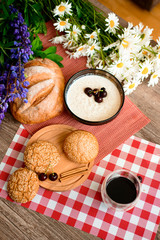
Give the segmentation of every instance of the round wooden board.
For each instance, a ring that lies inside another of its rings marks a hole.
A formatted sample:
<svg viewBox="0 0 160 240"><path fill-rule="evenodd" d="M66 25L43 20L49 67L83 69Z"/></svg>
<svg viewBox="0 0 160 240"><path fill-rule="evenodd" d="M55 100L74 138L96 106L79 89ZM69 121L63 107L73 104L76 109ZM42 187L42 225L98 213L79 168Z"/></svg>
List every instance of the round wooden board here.
<svg viewBox="0 0 160 240"><path fill-rule="evenodd" d="M68 125L55 124L57 125L51 125L43 128L36 132L30 139L27 144L28 145L39 140L44 140L53 143L57 148L60 154L61 158L60 162L54 167L53 171L57 173L59 177L62 172L63 172L83 166L86 166L88 169L86 173L81 175L75 176L73 176L67 179L60 182L58 179L55 181L50 181L48 177L45 181L40 181L40 186L46 189L59 192L64 191L70 190L75 188L82 184L88 177L91 171L94 161L93 161L88 164L81 164L70 161L66 156L63 151L63 144L64 140L67 136L67 135L73 131L78 130ZM49 175L51 172L46 173Z"/></svg>

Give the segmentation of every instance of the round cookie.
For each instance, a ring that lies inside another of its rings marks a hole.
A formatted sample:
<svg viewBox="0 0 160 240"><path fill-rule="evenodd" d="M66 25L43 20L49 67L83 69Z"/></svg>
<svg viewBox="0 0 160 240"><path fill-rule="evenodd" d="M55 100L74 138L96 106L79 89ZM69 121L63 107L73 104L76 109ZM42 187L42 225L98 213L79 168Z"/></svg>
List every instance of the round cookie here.
<svg viewBox="0 0 160 240"><path fill-rule="evenodd" d="M36 172L36 173L40 173L52 170L52 169L60 160L60 156L57 149L52 143L45 141L37 141L26 147L24 154L24 162L27 168L28 168Z"/></svg>
<svg viewBox="0 0 160 240"><path fill-rule="evenodd" d="M72 161L80 163L88 163L94 160L98 154L99 148L98 142L95 136L91 133L87 131L81 130L76 130L69 134L64 141L63 148L64 151L67 157Z"/></svg>
<svg viewBox="0 0 160 240"><path fill-rule="evenodd" d="M8 182L7 189L9 195L14 201L22 203L25 203L32 200L36 195L38 191L39 187L39 181L38 177L36 173L26 168L20 168L14 172L10 177Z"/></svg>

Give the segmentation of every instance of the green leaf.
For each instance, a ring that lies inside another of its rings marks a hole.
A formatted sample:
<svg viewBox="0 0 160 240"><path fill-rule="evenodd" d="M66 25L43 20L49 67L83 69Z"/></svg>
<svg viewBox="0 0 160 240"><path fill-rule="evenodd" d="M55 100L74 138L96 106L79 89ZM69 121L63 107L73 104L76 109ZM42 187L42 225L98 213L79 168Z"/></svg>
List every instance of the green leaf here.
<svg viewBox="0 0 160 240"><path fill-rule="evenodd" d="M63 60L63 57L59 56L61 55L55 54L49 54L45 56L47 57L45 58L47 58L55 62L55 64L56 62L58 66L59 64L59 67L63 67L63 64L59 62Z"/></svg>
<svg viewBox="0 0 160 240"><path fill-rule="evenodd" d="M32 41L31 45L32 43L32 50L33 52L37 50L42 50L43 47L42 42L38 36Z"/></svg>
<svg viewBox="0 0 160 240"><path fill-rule="evenodd" d="M49 54L53 54L56 53L57 48L55 47L57 46L52 46L43 51L47 54L45 55Z"/></svg>
<svg viewBox="0 0 160 240"><path fill-rule="evenodd" d="M0 57L0 64L3 65L4 65L4 56L3 52L1 52Z"/></svg>
<svg viewBox="0 0 160 240"><path fill-rule="evenodd" d="M7 10L7 5L6 8L4 4L2 4L2 10L5 16L8 17L9 17L9 12Z"/></svg>
<svg viewBox="0 0 160 240"><path fill-rule="evenodd" d="M57 62L57 64L60 68L64 67L62 63L54 61L56 64Z"/></svg>
<svg viewBox="0 0 160 240"><path fill-rule="evenodd" d="M7 0L7 4L9 5L13 4L14 0Z"/></svg>
<svg viewBox="0 0 160 240"><path fill-rule="evenodd" d="M46 57L46 53L45 55L44 51L34 51L34 53L36 57L40 57L44 59Z"/></svg>
<svg viewBox="0 0 160 240"><path fill-rule="evenodd" d="M41 7L40 7L39 3L38 3L31 5L30 3L29 6L31 7L32 11L36 13L38 16L40 11L41 11Z"/></svg>
<svg viewBox="0 0 160 240"><path fill-rule="evenodd" d="M61 55L55 54L48 54L46 57L53 61L57 61L56 62L58 61L59 62L63 60L63 57L59 56Z"/></svg>
<svg viewBox="0 0 160 240"><path fill-rule="evenodd" d="M78 18L80 19L82 16L81 10L76 4L76 9Z"/></svg>
<svg viewBox="0 0 160 240"><path fill-rule="evenodd" d="M37 23L35 23L36 29L38 33L42 33L46 35L47 34L47 30L46 25L44 21L39 19L40 20L35 22Z"/></svg>

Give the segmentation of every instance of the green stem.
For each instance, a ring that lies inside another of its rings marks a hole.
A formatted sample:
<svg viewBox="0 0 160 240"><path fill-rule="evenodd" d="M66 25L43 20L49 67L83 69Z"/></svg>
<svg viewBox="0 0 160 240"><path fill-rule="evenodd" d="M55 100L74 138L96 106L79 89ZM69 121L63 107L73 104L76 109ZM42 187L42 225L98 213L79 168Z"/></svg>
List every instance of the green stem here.
<svg viewBox="0 0 160 240"><path fill-rule="evenodd" d="M150 52L156 56L157 54L158 53L154 51L152 47L146 48L148 47L143 47L141 48Z"/></svg>

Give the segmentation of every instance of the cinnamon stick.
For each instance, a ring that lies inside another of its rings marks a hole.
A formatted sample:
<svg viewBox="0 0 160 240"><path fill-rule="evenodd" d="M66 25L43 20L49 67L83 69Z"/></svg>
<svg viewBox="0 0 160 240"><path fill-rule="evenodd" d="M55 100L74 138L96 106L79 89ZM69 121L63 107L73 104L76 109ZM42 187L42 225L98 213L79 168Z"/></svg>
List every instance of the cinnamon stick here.
<svg viewBox="0 0 160 240"><path fill-rule="evenodd" d="M82 171L87 171L88 170L87 166L83 166L76 168L63 172L60 174L60 178L63 177L70 175L72 175Z"/></svg>
<svg viewBox="0 0 160 240"><path fill-rule="evenodd" d="M63 176L60 175L59 181L61 182L67 180L72 177L74 177L80 175L84 175L88 173L88 169L87 169L80 171L72 173L73 174L70 174Z"/></svg>

